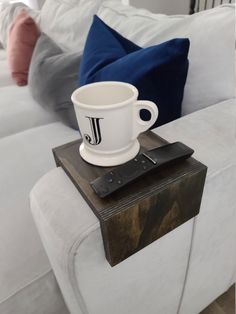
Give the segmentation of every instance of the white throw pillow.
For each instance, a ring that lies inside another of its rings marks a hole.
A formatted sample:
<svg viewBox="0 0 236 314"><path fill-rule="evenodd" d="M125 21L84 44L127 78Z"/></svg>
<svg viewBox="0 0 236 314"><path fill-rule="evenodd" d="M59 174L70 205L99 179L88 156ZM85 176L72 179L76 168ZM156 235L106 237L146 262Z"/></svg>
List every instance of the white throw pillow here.
<svg viewBox="0 0 236 314"><path fill-rule="evenodd" d="M65 51L79 51L83 50L85 41L88 33L89 28L92 22L93 15L96 14L103 0L46 0L42 8L41 13L41 30L45 33L51 38ZM121 2L121 0L116 0L117 3Z"/></svg>
<svg viewBox="0 0 236 314"><path fill-rule="evenodd" d="M152 14L146 10L129 7L118 4L114 5L114 1L105 1L101 6L98 12L98 16L106 23L127 38L139 45L145 47L160 43L176 37L186 37L190 39L189 68L182 108L182 113L187 114L200 109L227 99L235 97L234 51L235 43L235 5L224 5L189 16L185 15L168 16L161 14Z"/></svg>

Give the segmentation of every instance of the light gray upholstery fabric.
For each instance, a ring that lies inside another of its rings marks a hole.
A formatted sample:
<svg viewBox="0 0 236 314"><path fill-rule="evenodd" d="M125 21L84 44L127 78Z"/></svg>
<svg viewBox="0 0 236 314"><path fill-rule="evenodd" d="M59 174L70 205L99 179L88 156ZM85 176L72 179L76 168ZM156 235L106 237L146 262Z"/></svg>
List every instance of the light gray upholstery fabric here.
<svg viewBox="0 0 236 314"><path fill-rule="evenodd" d="M57 121L58 117L54 114L49 112L42 108L35 102L30 94L28 87L20 87L13 85L8 85L10 86L0 87L0 138L20 132L35 127Z"/></svg>
<svg viewBox="0 0 236 314"><path fill-rule="evenodd" d="M65 53L58 47L56 43L51 40L46 34L42 33L36 44L31 61L29 72L29 77L28 81L30 90L33 97L40 105L49 110L57 112L61 118L63 122L78 130L78 126L73 104L71 100L71 95L78 85L78 76L81 52L70 53L70 52Z"/></svg>
<svg viewBox="0 0 236 314"><path fill-rule="evenodd" d="M43 248L30 212L29 201L29 193L32 187L40 177L55 166L52 152L52 148L73 140L77 139L79 136L77 132L65 126L58 122L31 129L0 139L0 209L0 219L1 223L0 234L0 304L0 314L9 313L8 304L11 310L14 306L16 310L10 313L25 314L33 314L38 313L52 314L46 311L47 305L52 308L57 299L60 300L55 283L55 279L51 277L43 277L51 268L47 257ZM31 304L27 303L27 298L23 301L20 296L28 296ZM40 313L38 307L41 302L44 310ZM49 285L50 278L54 281ZM49 292L56 288L54 292Z"/></svg>
<svg viewBox="0 0 236 314"><path fill-rule="evenodd" d="M224 169L211 178L210 184L206 184L203 202L204 206L200 214L197 218L194 233L193 244L190 261L187 281L179 314L199 313L209 304L213 302L216 298L229 289L232 284L235 283L236 261L236 198L235 194L236 188L236 165Z"/></svg>
<svg viewBox="0 0 236 314"><path fill-rule="evenodd" d="M5 60L6 58L6 50L2 49L0 49L0 60Z"/></svg>
<svg viewBox="0 0 236 314"><path fill-rule="evenodd" d="M14 85L14 82L11 76L10 70L5 58L6 58L4 53L1 53L0 56L0 88L5 86Z"/></svg>
<svg viewBox="0 0 236 314"><path fill-rule="evenodd" d="M235 153L236 145L236 106L235 99L231 99L217 104L203 110L198 111L193 114L183 117L170 123L166 127L162 126L156 129L156 132L165 138L170 141L174 141L183 139L184 142L195 150L194 156L200 161L204 163L208 166L208 176L213 176L236 163Z"/></svg>
<svg viewBox="0 0 236 314"><path fill-rule="evenodd" d="M55 277L52 270L47 271L47 272L16 292L0 303L0 314L16 314L20 313L25 314L69 314L68 310L65 304L59 288Z"/></svg>
<svg viewBox="0 0 236 314"><path fill-rule="evenodd" d="M175 141L184 138L184 142L195 149L195 157L200 160L208 166L208 175L200 214L197 218L194 233L193 244L187 281L180 313L181 314L199 313L208 304L225 291L235 282L236 264L236 197L235 193L236 189L236 107L235 98L218 104L196 113L193 120L188 116L180 120L177 120L170 124L159 128L157 132L169 141Z"/></svg>
<svg viewBox="0 0 236 314"><path fill-rule="evenodd" d="M229 286L235 279L235 250L236 246L235 225L235 206L236 202L235 187L236 150L235 143L236 112L235 99L194 113L155 130L156 133L170 140L180 140L196 149L195 156L209 167L200 214L193 225L193 219L160 239L115 267L111 268L105 258L101 234L98 221L81 196L61 169L55 169L43 177L36 185L31 193L31 209L46 250L71 313L94 314L112 313L117 314L153 314L160 313L171 314L176 313L179 305L181 314L197 314ZM181 295L186 274L187 281L182 299ZM187 268L188 256L191 252L189 268ZM190 251L192 231L193 233L193 244Z"/></svg>
<svg viewBox="0 0 236 314"><path fill-rule="evenodd" d="M54 1L50 0L46 0L41 10L41 16L40 27L42 31L48 35L65 51L72 51L83 50L86 39L92 20L93 15L97 12L99 7L103 0L60 0Z"/></svg>
<svg viewBox="0 0 236 314"><path fill-rule="evenodd" d="M118 265L112 268L105 258L100 227L98 221L87 204L60 167L51 171L39 181L31 194L31 208L43 242L47 252L66 301L71 313L76 314L102 314L106 313L123 314L137 314L176 313L183 287L190 246L193 221L188 222L177 229L175 233L170 233Z"/></svg>

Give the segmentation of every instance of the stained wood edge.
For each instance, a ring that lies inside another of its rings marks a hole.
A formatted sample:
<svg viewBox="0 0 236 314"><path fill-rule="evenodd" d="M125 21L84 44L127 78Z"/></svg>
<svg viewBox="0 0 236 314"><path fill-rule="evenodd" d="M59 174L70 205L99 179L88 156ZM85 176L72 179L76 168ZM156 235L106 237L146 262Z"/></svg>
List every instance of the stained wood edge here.
<svg viewBox="0 0 236 314"><path fill-rule="evenodd" d="M196 171L191 173L187 173L191 176L195 176L196 175L200 177L201 179L201 189L199 194L198 195L198 206L196 207L194 212L188 217L186 217L176 224L174 228L169 230L169 231L154 239L147 244L143 246L133 250L131 254L129 254L124 257L118 257L113 253L110 245L111 245L112 241L109 234L108 229L108 221L106 220L102 220L100 221L101 225L101 229L103 240L105 251L106 258L112 268L136 253L140 251L151 244L179 227L183 224L187 222L195 217L199 214L204 190L207 173L208 167L202 164L201 170L200 168ZM160 193L166 189L166 186L159 190L157 191ZM181 182L183 178L179 178L175 182ZM153 197L156 193L151 194L153 195L149 195L149 197ZM109 217L113 219L114 219L114 216ZM117 214L121 214L119 211ZM170 183L174 183L173 181ZM126 211L128 208L127 206ZM132 203L131 208L133 204Z"/></svg>

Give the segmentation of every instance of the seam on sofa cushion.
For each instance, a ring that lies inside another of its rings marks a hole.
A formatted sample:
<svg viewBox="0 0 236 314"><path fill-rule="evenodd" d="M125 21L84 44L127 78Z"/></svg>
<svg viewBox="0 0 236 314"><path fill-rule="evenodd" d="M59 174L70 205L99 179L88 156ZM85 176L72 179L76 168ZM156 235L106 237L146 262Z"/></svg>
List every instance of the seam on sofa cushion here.
<svg viewBox="0 0 236 314"><path fill-rule="evenodd" d="M80 238L77 239L71 247L71 249L69 252L68 271L68 275L74 291L74 288L82 302L82 307L80 307L83 314L89 314L86 304L86 303L81 292L78 280L76 279L75 268L75 259L76 253L79 249L80 245L87 239L90 234L100 229L100 224L98 221L97 223L93 225L80 235Z"/></svg>
<svg viewBox="0 0 236 314"><path fill-rule="evenodd" d="M32 280L27 284L21 287L6 298L1 300L0 301L0 305L7 301L16 295L21 292L25 289L31 285L32 285L37 281L41 279L45 276L49 274L52 270L51 268L47 270L47 271L42 274L38 276Z"/></svg>
<svg viewBox="0 0 236 314"><path fill-rule="evenodd" d="M71 3L68 1L58 0L54 0L54 2L58 4L58 6L62 7L60 6L64 5L72 9L76 7L79 7L80 6L80 2L76 3L76 2Z"/></svg>
<svg viewBox="0 0 236 314"><path fill-rule="evenodd" d="M183 287L181 293L177 310L177 313L175 314L179 314L181 308L182 302L184 296L185 288L187 281L188 274L189 272L191 257L193 245L195 231L196 225L196 218L198 216L196 216L194 217L193 218L192 230L191 237L190 246L188 258L186 270L184 280Z"/></svg>
<svg viewBox="0 0 236 314"><path fill-rule="evenodd" d="M159 21L159 19L177 19L181 20L187 17L189 16L187 15L168 15L159 13L155 14L155 13L146 12L145 13L146 9L136 8L134 9L138 11L142 11L141 13L137 12L133 13L133 12L130 14L123 11L121 13L120 9L114 8L116 7L111 7L109 3L103 3L101 7L99 10L98 15L100 15L100 10L102 10L104 8L109 9L109 10L114 12L120 16L124 16L129 18L130 16L133 17L140 17L155 21ZM118 3L121 5L123 4ZM124 7L126 6L124 5L123 5ZM133 5L132 8L134 8Z"/></svg>
<svg viewBox="0 0 236 314"><path fill-rule="evenodd" d="M208 181L215 177L216 176L220 175L221 173L229 169L230 168L235 166L236 164L236 160L235 163L228 165L224 167L209 174L209 177L208 175L206 180Z"/></svg>
<svg viewBox="0 0 236 314"><path fill-rule="evenodd" d="M140 9L136 8L134 9L138 11L142 11L141 13L137 12L133 13L133 12L130 14L123 11L121 13L121 10L114 7L111 7L111 5L108 1L108 3L104 2L99 9L98 15L102 14L99 12L104 8L109 9L109 10L114 12L120 16L130 17L139 17L146 18L153 21L158 21L162 19L170 19L168 20L177 19L181 20L190 17L189 15L184 15L178 14L174 15L158 14L148 12L144 12L147 11L144 9ZM234 4L223 4L220 6L221 8L226 7L228 7L234 9L236 8L232 5ZM213 10L218 9L219 7L217 7L210 9ZM204 11L201 11L195 14L201 13Z"/></svg>

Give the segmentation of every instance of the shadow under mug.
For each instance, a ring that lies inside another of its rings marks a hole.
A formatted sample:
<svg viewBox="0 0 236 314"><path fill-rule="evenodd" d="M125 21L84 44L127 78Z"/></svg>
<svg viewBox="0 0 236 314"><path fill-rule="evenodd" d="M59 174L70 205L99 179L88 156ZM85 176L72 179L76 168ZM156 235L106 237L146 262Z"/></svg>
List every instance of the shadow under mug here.
<svg viewBox="0 0 236 314"><path fill-rule="evenodd" d="M106 81L86 85L79 88L74 91L71 98L74 106L81 134L83 141L80 147L80 153L82 158L89 163L100 166L113 166L122 164L135 157L139 151L140 145L137 139L139 134L149 129L155 122L158 116L158 108L154 102L142 100L137 101L138 95L138 90L131 84L120 82ZM151 116L150 121L145 121L140 118L140 110L145 109L150 112Z"/></svg>

